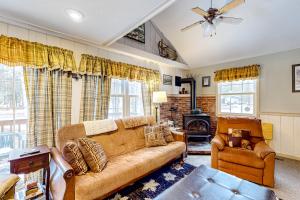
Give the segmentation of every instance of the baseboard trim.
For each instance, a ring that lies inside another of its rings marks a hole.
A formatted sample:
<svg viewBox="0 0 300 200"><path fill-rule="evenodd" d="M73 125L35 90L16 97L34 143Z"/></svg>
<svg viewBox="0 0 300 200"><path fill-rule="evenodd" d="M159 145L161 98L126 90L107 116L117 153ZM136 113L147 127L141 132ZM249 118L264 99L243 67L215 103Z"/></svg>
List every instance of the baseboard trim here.
<svg viewBox="0 0 300 200"><path fill-rule="evenodd" d="M282 158L286 158L294 160L300 161L300 157L296 156L289 155L280 153L276 153L277 157Z"/></svg>

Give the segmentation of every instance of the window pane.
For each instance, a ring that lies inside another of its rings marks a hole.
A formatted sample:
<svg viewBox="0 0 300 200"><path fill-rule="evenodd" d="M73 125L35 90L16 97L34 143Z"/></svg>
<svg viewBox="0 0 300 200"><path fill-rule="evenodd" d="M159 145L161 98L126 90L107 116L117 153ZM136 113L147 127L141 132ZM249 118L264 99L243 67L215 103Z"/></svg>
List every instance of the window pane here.
<svg viewBox="0 0 300 200"><path fill-rule="evenodd" d="M220 108L222 113L230 113L230 96L223 96L222 94L221 99L221 108Z"/></svg>
<svg viewBox="0 0 300 200"><path fill-rule="evenodd" d="M253 106L253 102L254 96L252 95L243 95L242 98L242 113L249 114L253 114L254 112Z"/></svg>
<svg viewBox="0 0 300 200"><path fill-rule="evenodd" d="M128 83L129 91L129 95L140 95L141 93L141 83L137 82L129 81Z"/></svg>
<svg viewBox="0 0 300 200"><path fill-rule="evenodd" d="M239 95L231 95L230 98L231 109L231 113L241 113L242 108L241 107L241 96Z"/></svg>
<svg viewBox="0 0 300 200"><path fill-rule="evenodd" d="M133 96L135 97L130 97L130 116L137 116L142 115L144 114L143 109L142 99L138 96Z"/></svg>
<svg viewBox="0 0 300 200"><path fill-rule="evenodd" d="M124 83L124 80L114 79L112 79L111 86L111 94L114 95L119 95L123 94L124 88L123 90L124 86L123 87Z"/></svg>
<svg viewBox="0 0 300 200"><path fill-rule="evenodd" d="M21 148L25 148L26 135L27 127L27 104L24 86L23 75L23 69L20 67L8 67L4 65L0 65L0 86L1 84L0 91L0 173L8 169L8 157L10 152L14 149Z"/></svg>
<svg viewBox="0 0 300 200"><path fill-rule="evenodd" d="M110 97L110 102L109 109L108 118L112 119L116 119L124 117L123 116L123 97L113 96Z"/></svg>

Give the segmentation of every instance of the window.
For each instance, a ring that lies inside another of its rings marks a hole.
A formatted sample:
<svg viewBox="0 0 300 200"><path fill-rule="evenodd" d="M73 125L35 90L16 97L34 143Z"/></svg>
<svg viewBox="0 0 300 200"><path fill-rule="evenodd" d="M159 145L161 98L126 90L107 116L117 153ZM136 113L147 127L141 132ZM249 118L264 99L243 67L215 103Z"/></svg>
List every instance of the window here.
<svg viewBox="0 0 300 200"><path fill-rule="evenodd" d="M220 114L245 115L256 115L257 109L257 80L239 80L241 81L236 81L219 83L218 86L218 113Z"/></svg>
<svg viewBox="0 0 300 200"><path fill-rule="evenodd" d="M27 126L27 104L24 85L23 76L23 71L22 67L8 67L4 65L0 64L0 123L0 168L7 164L7 160L9 155L9 152L15 148L24 148L25 146Z"/></svg>
<svg viewBox="0 0 300 200"><path fill-rule="evenodd" d="M111 93L109 107L108 118L115 119L121 118L127 116L134 116L143 115L144 113L143 109L142 92L142 85L140 82L124 80L114 79L112 79L111 88Z"/></svg>

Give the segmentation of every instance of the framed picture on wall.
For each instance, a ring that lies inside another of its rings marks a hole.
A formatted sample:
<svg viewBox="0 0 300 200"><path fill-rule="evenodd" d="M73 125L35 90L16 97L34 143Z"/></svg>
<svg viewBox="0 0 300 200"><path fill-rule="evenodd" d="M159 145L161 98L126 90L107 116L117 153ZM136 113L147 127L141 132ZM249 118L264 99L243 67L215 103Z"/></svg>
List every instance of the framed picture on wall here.
<svg viewBox="0 0 300 200"><path fill-rule="evenodd" d="M294 64L296 65L292 65L292 91L295 92L300 92L300 64Z"/></svg>
<svg viewBox="0 0 300 200"><path fill-rule="evenodd" d="M139 42L144 43L145 43L145 24L143 24L141 25L126 35L124 36L126 37Z"/></svg>
<svg viewBox="0 0 300 200"><path fill-rule="evenodd" d="M163 84L166 85L172 85L172 76L164 74L163 75Z"/></svg>
<svg viewBox="0 0 300 200"><path fill-rule="evenodd" d="M210 78L212 77L208 76L203 76L202 79L202 87L210 87Z"/></svg>

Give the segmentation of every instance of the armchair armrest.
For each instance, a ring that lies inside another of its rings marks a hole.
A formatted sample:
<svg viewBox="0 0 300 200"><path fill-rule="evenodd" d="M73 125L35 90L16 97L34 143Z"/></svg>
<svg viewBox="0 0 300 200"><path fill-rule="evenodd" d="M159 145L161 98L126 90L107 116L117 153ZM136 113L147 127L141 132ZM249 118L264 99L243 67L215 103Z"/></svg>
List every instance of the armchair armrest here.
<svg viewBox="0 0 300 200"><path fill-rule="evenodd" d="M263 159L270 154L273 153L275 154L275 151L266 144L265 141L261 141L257 143L256 144L254 148L254 151L258 157L262 158Z"/></svg>
<svg viewBox="0 0 300 200"><path fill-rule="evenodd" d="M225 141L218 135L217 135L212 139L211 143L216 145L219 150L223 150L225 146Z"/></svg>

